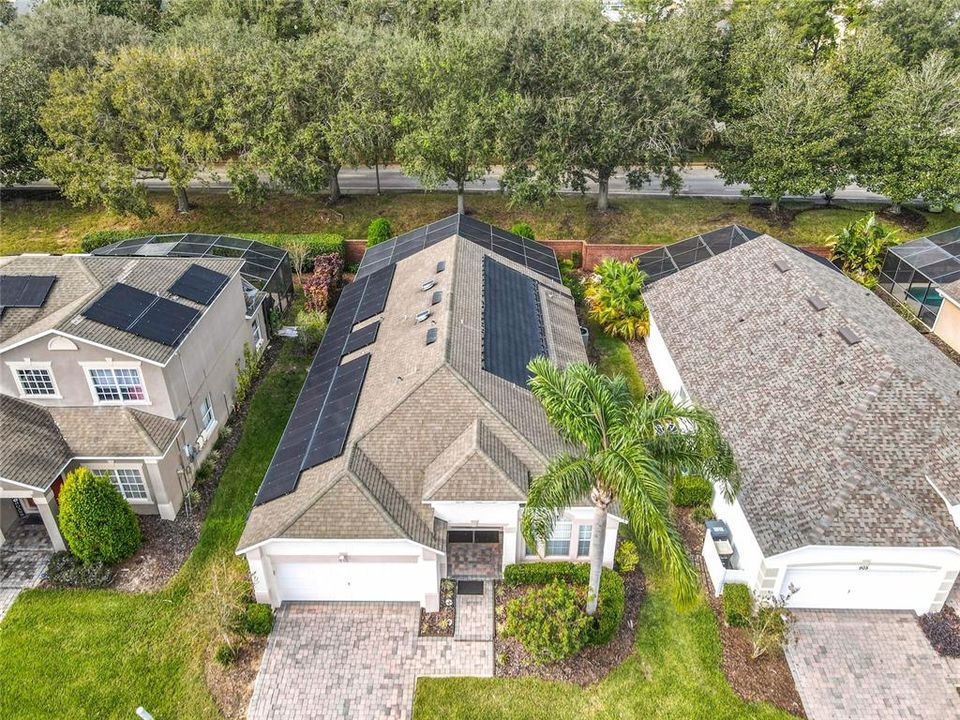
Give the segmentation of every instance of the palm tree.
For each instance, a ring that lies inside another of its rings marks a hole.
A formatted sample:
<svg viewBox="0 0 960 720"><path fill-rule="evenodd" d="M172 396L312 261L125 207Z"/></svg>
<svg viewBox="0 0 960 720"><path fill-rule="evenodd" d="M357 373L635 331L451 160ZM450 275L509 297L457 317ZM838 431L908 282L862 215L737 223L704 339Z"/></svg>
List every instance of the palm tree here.
<svg viewBox="0 0 960 720"><path fill-rule="evenodd" d="M683 607L694 599L698 591L697 577L670 517L669 488L677 473L696 473L720 483L724 496L731 502L739 489L739 473L728 443L722 438L715 418L706 409L691 403L678 404L667 392L640 400L632 396L623 376L607 377L586 363L573 363L562 370L542 356L531 361L530 389L543 405L549 422L579 451L562 453L550 461L544 473L533 480L521 521L522 533L531 546L550 537L555 522L564 508L582 504L588 497L594 508L590 550L591 567L586 612L596 612L608 511L616 500L639 540L649 548L675 582L675 601Z"/></svg>
<svg viewBox="0 0 960 720"><path fill-rule="evenodd" d="M608 258L601 262L597 267L593 278L589 281L585 295L588 305L588 314L609 335L631 340L646 336L649 332L649 312L641 293L647 275L638 269L636 261L622 262Z"/></svg>

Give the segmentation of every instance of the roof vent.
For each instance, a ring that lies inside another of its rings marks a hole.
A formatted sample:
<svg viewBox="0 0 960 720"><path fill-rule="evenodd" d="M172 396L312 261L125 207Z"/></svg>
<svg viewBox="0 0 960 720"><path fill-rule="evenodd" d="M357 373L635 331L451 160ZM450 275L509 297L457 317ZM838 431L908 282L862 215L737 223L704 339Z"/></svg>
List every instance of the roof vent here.
<svg viewBox="0 0 960 720"><path fill-rule="evenodd" d="M416 314L415 319L417 323L423 322L429 318L432 313L428 310L422 310Z"/></svg>
<svg viewBox="0 0 960 720"><path fill-rule="evenodd" d="M778 260L773 264L779 272L784 273L790 270L790 265L784 260Z"/></svg>
<svg viewBox="0 0 960 720"><path fill-rule="evenodd" d="M432 279L425 281L420 285L420 290L426 292L432 288L436 285L436 281Z"/></svg>
<svg viewBox="0 0 960 720"><path fill-rule="evenodd" d="M838 332L847 344L852 346L859 343L862 339L852 330L846 327L841 327Z"/></svg>
<svg viewBox="0 0 960 720"><path fill-rule="evenodd" d="M437 263L436 270L437 273L440 273L444 271L446 267L446 263L443 259Z"/></svg>
<svg viewBox="0 0 960 720"><path fill-rule="evenodd" d="M427 331L426 338L426 345L430 345L436 342L438 335L438 331L436 327L432 327Z"/></svg>
<svg viewBox="0 0 960 720"><path fill-rule="evenodd" d="M432 299L432 306L440 303L442 299L442 291L438 291L433 292Z"/></svg>
<svg viewBox="0 0 960 720"><path fill-rule="evenodd" d="M807 296L807 301L815 311L820 312L828 307L827 303L820 297L815 295L813 296Z"/></svg>

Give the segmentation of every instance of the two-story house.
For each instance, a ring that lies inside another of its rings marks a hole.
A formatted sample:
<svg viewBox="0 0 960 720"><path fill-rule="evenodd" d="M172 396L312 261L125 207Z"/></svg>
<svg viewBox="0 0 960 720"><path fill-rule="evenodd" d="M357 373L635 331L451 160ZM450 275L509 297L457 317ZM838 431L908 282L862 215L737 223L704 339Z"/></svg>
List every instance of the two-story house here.
<svg viewBox="0 0 960 720"><path fill-rule="evenodd" d="M241 276L242 259L216 258L49 256L25 255L0 258L0 511L0 545L20 522L41 519L56 549L65 547L56 523L57 497L65 475L80 465L108 478L137 512L173 520L193 484L197 467L206 457L233 406L238 363L243 363L244 345L259 349L268 335L258 298L244 292Z"/></svg>

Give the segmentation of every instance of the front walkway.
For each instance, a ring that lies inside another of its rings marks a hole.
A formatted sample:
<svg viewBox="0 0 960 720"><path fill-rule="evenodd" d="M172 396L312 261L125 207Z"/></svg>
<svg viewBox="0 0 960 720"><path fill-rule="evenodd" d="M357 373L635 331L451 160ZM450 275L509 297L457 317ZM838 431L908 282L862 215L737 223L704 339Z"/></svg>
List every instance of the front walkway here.
<svg viewBox="0 0 960 720"><path fill-rule="evenodd" d="M786 649L786 655L809 720L845 720L849 718L943 720L960 717L960 660L940 657L931 647L912 612L879 611L797 610L793 638Z"/></svg>
<svg viewBox="0 0 960 720"><path fill-rule="evenodd" d="M459 596L455 638L418 638L420 607L412 603L289 603L282 606L264 654L247 715L248 720L306 720L310 718L348 718L352 720L410 719L417 676L493 676L493 583L486 582L483 596Z"/></svg>
<svg viewBox="0 0 960 720"><path fill-rule="evenodd" d="M41 579L53 550L47 531L42 524L22 524L13 531L0 548L0 621L10 608L21 590L35 586Z"/></svg>

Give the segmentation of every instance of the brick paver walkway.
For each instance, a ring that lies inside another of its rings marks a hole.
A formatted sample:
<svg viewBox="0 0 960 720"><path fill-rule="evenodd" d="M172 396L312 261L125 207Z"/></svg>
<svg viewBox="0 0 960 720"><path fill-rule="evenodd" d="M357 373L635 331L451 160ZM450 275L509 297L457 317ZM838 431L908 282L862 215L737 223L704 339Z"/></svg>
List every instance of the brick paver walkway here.
<svg viewBox="0 0 960 720"><path fill-rule="evenodd" d="M787 646L787 658L809 720L899 720L960 718L960 697L956 688L960 683L960 660L939 657L923 634L913 613L889 611L841 611L797 610L793 641Z"/></svg>
<svg viewBox="0 0 960 720"><path fill-rule="evenodd" d="M0 620L4 616L16 599L22 589L33 587L40 581L52 553L52 546L44 526L25 524L15 530L0 548Z"/></svg>
<svg viewBox="0 0 960 720"><path fill-rule="evenodd" d="M483 639L484 604L490 602L489 625L492 639L492 583L485 596L461 597L468 607L458 620L458 632L456 638L418 638L420 607L410 603L292 603L282 606L264 654L248 713L248 720L294 720L348 718L352 720L409 720L417 676L491 675L493 671L493 642Z"/></svg>

